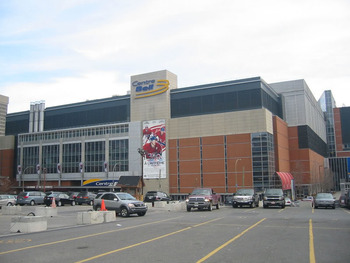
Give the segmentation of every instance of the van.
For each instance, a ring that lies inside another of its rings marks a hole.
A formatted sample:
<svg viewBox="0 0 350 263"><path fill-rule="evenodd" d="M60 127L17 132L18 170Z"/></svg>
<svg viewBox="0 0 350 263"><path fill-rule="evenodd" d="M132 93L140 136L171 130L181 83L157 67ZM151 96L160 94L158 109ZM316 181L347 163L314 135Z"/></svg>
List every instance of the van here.
<svg viewBox="0 0 350 263"><path fill-rule="evenodd" d="M30 205L32 206L38 204L44 204L44 197L47 195L43 192L39 191L25 191L27 192L22 192L18 194L17 199L17 204L22 205L20 206L26 205Z"/></svg>

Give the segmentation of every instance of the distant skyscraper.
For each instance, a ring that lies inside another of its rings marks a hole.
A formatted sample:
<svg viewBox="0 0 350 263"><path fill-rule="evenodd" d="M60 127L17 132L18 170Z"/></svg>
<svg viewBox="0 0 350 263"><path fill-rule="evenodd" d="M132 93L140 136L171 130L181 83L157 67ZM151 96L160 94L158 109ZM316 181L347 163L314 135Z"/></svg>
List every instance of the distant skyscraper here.
<svg viewBox="0 0 350 263"><path fill-rule="evenodd" d="M328 157L336 157L336 147L335 136L334 117L334 113L333 109L336 108L336 103L330 90L326 90L322 95L318 102L319 102L321 108L325 115L326 125L326 131L328 150Z"/></svg>
<svg viewBox="0 0 350 263"><path fill-rule="evenodd" d="M7 109L9 101L9 98L5 96L1 95L0 96L0 136L4 136L5 135L6 121Z"/></svg>

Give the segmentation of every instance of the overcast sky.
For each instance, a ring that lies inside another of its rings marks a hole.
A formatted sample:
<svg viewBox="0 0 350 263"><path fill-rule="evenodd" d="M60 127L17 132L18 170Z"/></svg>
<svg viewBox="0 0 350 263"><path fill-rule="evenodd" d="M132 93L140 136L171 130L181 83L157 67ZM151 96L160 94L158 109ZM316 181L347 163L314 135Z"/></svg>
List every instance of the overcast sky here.
<svg viewBox="0 0 350 263"><path fill-rule="evenodd" d="M131 76L166 69L177 75L179 88L196 85L260 76L268 83L304 79L318 101L324 90L331 90L338 107L350 106L350 0L124 0L0 0L0 94L10 97L9 113L29 110L31 102L44 100L48 107L126 94L129 89Z"/></svg>

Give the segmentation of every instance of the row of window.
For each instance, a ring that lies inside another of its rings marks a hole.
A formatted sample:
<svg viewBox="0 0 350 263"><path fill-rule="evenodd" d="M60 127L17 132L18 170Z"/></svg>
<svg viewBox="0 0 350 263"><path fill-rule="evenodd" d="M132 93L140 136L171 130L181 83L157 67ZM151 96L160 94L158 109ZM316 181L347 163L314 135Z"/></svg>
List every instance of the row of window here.
<svg viewBox="0 0 350 263"><path fill-rule="evenodd" d="M19 142L35 142L43 140L46 141L51 140L55 140L71 138L76 138L85 136L85 137L102 135L111 134L115 134L128 133L129 129L128 123L127 124L119 125L110 126L112 125L98 127L78 129L76 129L61 131L50 132L34 133L19 135Z"/></svg>
<svg viewBox="0 0 350 263"><path fill-rule="evenodd" d="M112 172L127 171L129 170L128 149L128 139L124 139L120 140L109 140L108 159L106 155L106 141L85 142L85 152L82 151L82 144L80 143L63 144L62 151L62 163L59 162L60 150L59 145L48 145L42 146L42 154L41 163L39 160L39 146L27 147L23 147L23 153L21 156L21 148L18 148L18 156L20 156L19 160L22 160L21 170L23 174L36 173L38 168L39 167L45 170L46 173L78 173L85 172L89 173L94 172ZM84 163L81 161L85 159Z"/></svg>

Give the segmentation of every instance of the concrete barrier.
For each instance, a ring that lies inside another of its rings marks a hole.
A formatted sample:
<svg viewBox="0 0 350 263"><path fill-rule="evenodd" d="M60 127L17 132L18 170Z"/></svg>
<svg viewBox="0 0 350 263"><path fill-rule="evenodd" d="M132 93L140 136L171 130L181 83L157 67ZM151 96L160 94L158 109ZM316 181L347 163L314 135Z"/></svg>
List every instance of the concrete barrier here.
<svg viewBox="0 0 350 263"><path fill-rule="evenodd" d="M185 202L174 201L170 202L171 203L165 205L165 209L167 209L169 211L177 211L186 210L186 204Z"/></svg>
<svg viewBox="0 0 350 263"><path fill-rule="evenodd" d="M95 224L115 221L116 218L115 211L88 211L86 212L78 212L77 217L77 223L78 225Z"/></svg>
<svg viewBox="0 0 350 263"><path fill-rule="evenodd" d="M40 216L49 217L57 216L57 207L36 207L34 212L36 216Z"/></svg>
<svg viewBox="0 0 350 263"><path fill-rule="evenodd" d="M22 209L22 207L20 206L3 206L1 209L2 214L5 215L21 215Z"/></svg>
<svg viewBox="0 0 350 263"><path fill-rule="evenodd" d="M27 233L43 231L47 230L47 221L46 217L38 216L19 216L17 217L11 218L11 221L10 232L14 232Z"/></svg>
<svg viewBox="0 0 350 263"><path fill-rule="evenodd" d="M154 207L157 208L164 208L166 206L167 202L165 201L156 201L158 202L154 202Z"/></svg>

